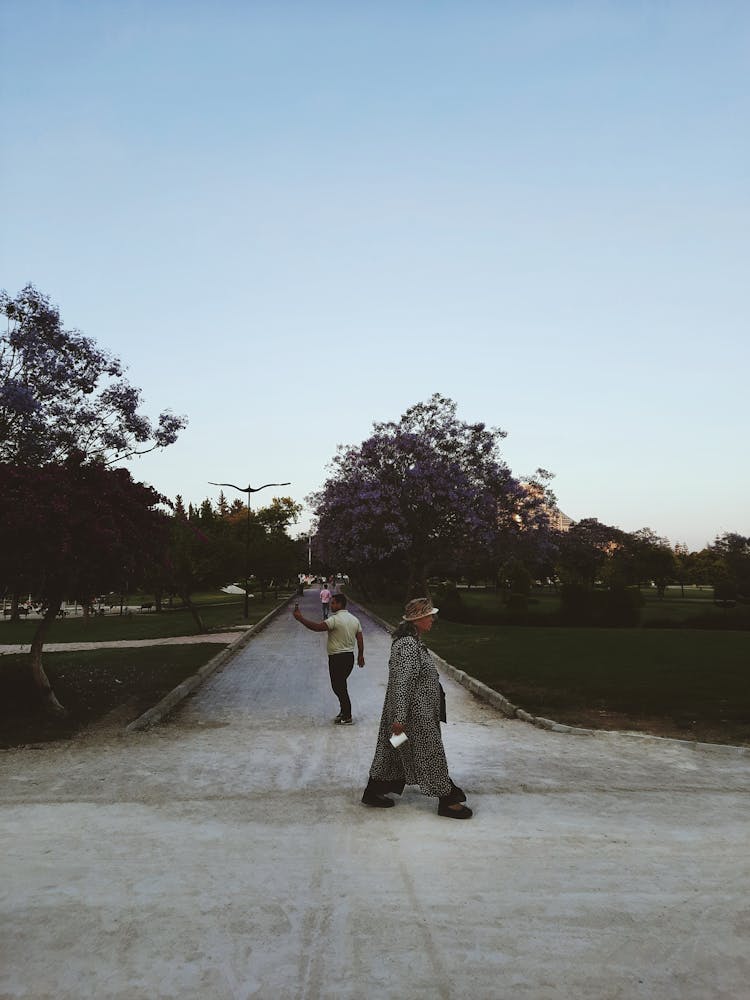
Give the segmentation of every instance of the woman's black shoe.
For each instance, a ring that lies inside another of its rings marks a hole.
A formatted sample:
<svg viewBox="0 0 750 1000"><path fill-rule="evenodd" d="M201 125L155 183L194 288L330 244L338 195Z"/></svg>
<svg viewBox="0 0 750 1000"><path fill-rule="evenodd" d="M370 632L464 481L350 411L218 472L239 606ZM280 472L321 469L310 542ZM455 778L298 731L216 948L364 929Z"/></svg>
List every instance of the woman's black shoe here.
<svg viewBox="0 0 750 1000"><path fill-rule="evenodd" d="M378 807L383 808L392 807L396 804L392 800L384 796L370 793L366 790L363 795L361 800L363 804L374 807Z"/></svg>
<svg viewBox="0 0 750 1000"><path fill-rule="evenodd" d="M449 798L452 803L465 802L467 797L463 790L452 781L450 778L452 788L449 794Z"/></svg>
<svg viewBox="0 0 750 1000"><path fill-rule="evenodd" d="M450 805L440 802L438 808L438 815L449 818L460 819L467 819L473 817L473 812L469 807L462 805L459 809L453 808Z"/></svg>

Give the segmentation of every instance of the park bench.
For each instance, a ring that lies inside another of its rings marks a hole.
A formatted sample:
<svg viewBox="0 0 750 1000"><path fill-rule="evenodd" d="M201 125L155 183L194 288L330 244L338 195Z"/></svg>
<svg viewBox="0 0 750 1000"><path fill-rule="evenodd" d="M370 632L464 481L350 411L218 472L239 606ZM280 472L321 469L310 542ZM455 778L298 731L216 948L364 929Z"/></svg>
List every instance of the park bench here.
<svg viewBox="0 0 750 1000"><path fill-rule="evenodd" d="M140 612L148 611L152 611L154 607L154 603L145 603L140 606Z"/></svg>

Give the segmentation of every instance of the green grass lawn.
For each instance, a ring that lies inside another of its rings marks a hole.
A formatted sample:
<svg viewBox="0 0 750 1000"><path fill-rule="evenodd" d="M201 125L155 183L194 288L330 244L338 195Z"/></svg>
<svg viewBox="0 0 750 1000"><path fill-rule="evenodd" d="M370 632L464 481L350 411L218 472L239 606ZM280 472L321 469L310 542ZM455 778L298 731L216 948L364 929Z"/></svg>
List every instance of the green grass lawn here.
<svg viewBox="0 0 750 1000"><path fill-rule="evenodd" d="M714 603L712 588L685 587L684 597L679 587L668 587L663 598L659 598L655 588L644 588L640 589L644 601L640 614L641 624L648 626L655 624L661 627L679 626L693 618L700 616L716 622L717 628L721 628L725 621L737 618L748 618L748 608L743 606L727 609L717 607ZM462 603L468 608L478 609L486 615L496 616L502 619L495 624L502 624L506 613L499 593L491 590L460 588ZM560 598L558 593L550 590L535 589L530 596L529 612L532 622L539 618L537 624L544 625L544 616L557 614L560 609Z"/></svg>
<svg viewBox="0 0 750 1000"><path fill-rule="evenodd" d="M132 649L115 648L80 652L48 653L44 655L44 667L57 697L70 714L62 720L41 716L28 669L28 657L23 655L5 655L0 658L0 731L0 747L70 737L82 727L93 722L119 706L127 706L127 721L131 721L225 648L213 642Z"/></svg>
<svg viewBox="0 0 750 1000"><path fill-rule="evenodd" d="M504 694L510 701L531 713L571 724L597 728L635 729L687 739L750 744L750 632L673 629L598 629L460 625L439 619L428 639L428 645L447 661ZM372 603L372 610L393 623L400 617L401 605Z"/></svg>
<svg viewBox="0 0 750 1000"><path fill-rule="evenodd" d="M193 643L185 645L99 649L43 654L44 667L56 696L69 713L65 719L52 718L39 711L39 698L32 685L28 654L0 655L0 746L13 746L71 737L83 727L115 710L128 716L124 725L152 706L169 691L219 653L223 647L215 643ZM118 616L92 617L87 624L81 619L69 618L54 622L48 642L99 642L122 639L152 639L196 634L195 624L189 612L181 610ZM278 600L269 594L264 601L257 597L250 600L249 621L243 617L244 598L212 604L205 594L200 610L206 627L213 631L223 631L235 625L256 624L286 597L281 591ZM0 644L29 643L38 622L24 621L15 624L5 621L0 626Z"/></svg>
<svg viewBox="0 0 750 1000"><path fill-rule="evenodd" d="M39 701L30 679L28 654L0 656L0 746L11 746L70 737L81 728L117 708L125 709L129 722L220 652L223 647L215 642L151 647L115 648L43 654L44 666L56 695L70 714L63 720L51 719L39 711ZM87 624L80 618L61 619L53 624L46 642L74 642L161 638L196 634L196 626L188 610L91 617ZM199 595L200 611L207 629L221 632L238 624L255 624L288 596L280 591L278 600L271 595L253 598L249 605L249 621L244 619L244 598L220 596L224 600L211 602L212 595ZM3 622L0 626L0 644L29 643L38 622L24 620L18 623Z"/></svg>
<svg viewBox="0 0 750 1000"><path fill-rule="evenodd" d="M181 609L161 612L134 612L128 616L116 614L90 617L87 623L81 618L67 618L54 621L45 642L90 642L125 639L146 639L195 634L198 630L189 611ZM280 591L278 601L269 593L263 601L258 595L249 601L249 622L244 619L244 598L221 596L225 600L215 603L210 602L211 595L200 595L203 599L198 602L200 614L206 628L212 631L220 631L235 625L254 624L274 608L285 595ZM0 644L30 643L39 619L13 623L7 620L0 623Z"/></svg>

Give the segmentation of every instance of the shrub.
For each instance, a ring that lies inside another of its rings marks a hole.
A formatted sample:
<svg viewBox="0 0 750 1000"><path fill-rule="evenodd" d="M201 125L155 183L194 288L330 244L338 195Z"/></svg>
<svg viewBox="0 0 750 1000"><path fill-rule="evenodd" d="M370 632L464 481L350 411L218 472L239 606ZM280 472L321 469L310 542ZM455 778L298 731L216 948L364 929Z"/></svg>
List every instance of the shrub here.
<svg viewBox="0 0 750 1000"><path fill-rule="evenodd" d="M439 608L440 616L446 620L460 623L466 621L466 611L460 594L455 584L451 582L443 582L433 589L432 602Z"/></svg>
<svg viewBox="0 0 750 1000"><path fill-rule="evenodd" d="M714 590L714 601L720 606L732 606L732 603L736 603L738 595L738 589L734 581L728 579L715 583Z"/></svg>
<svg viewBox="0 0 750 1000"><path fill-rule="evenodd" d="M643 599L638 588L628 587L618 587L604 592L601 621L595 623L606 626L625 627L633 627L639 624L640 618L640 609L643 603Z"/></svg>
<svg viewBox="0 0 750 1000"><path fill-rule="evenodd" d="M560 612L562 624L571 626L588 624L591 616L592 592L582 584L574 583L566 583L561 588L561 603Z"/></svg>
<svg viewBox="0 0 750 1000"><path fill-rule="evenodd" d="M565 584L561 591L561 623L570 626L633 627L640 622L640 610L643 600L638 588L624 587L616 587L606 590L591 590L580 584Z"/></svg>
<svg viewBox="0 0 750 1000"><path fill-rule="evenodd" d="M509 612L524 612L528 611L529 599L527 595L523 593L511 593L504 595L504 603Z"/></svg>

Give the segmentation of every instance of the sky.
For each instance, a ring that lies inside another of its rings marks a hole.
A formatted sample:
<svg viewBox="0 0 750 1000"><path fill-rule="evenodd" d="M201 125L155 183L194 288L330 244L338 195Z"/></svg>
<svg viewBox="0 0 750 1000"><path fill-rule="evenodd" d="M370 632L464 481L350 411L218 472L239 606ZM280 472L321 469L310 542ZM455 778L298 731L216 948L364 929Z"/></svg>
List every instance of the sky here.
<svg viewBox="0 0 750 1000"><path fill-rule="evenodd" d="M177 444L131 463L135 477L196 504L219 493L209 480L253 485L290 479L292 486L255 495L254 506L280 492L301 502L323 484L338 444L360 444L379 420L397 420L406 408L438 392L457 401L459 418L503 428L502 456L518 477L550 469L560 509L576 520L590 516L631 531L644 527L697 550L726 530L750 535L748 271L750 234L750 5L743 0L619 0L615 2L420 0L265 2L221 0L0 0L0 109L2 113L0 286L13 295L30 281L59 307L65 328L77 328L124 361L152 419L165 408L190 419Z"/></svg>

